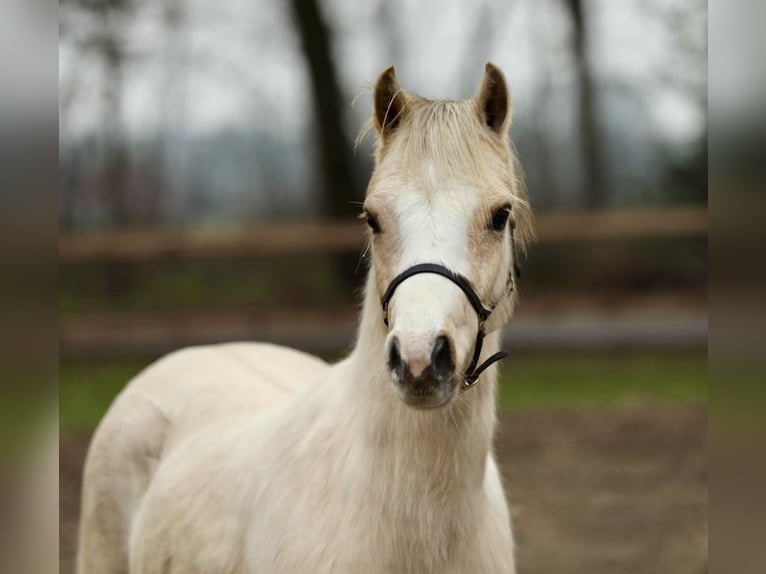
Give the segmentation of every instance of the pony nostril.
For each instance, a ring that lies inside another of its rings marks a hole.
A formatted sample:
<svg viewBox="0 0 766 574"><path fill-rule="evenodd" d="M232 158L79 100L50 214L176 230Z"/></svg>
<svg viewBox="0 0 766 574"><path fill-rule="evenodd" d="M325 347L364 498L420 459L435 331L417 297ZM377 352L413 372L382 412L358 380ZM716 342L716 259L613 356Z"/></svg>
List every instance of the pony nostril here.
<svg viewBox="0 0 766 574"><path fill-rule="evenodd" d="M435 340L431 355L431 370L434 378L438 380L443 380L453 375L454 367L454 363L449 339L446 336L442 335Z"/></svg>
<svg viewBox="0 0 766 574"><path fill-rule="evenodd" d="M396 375L397 380L401 382L404 377L404 366L401 355L400 344L398 338L394 336L391 340L389 345L388 362L389 369Z"/></svg>

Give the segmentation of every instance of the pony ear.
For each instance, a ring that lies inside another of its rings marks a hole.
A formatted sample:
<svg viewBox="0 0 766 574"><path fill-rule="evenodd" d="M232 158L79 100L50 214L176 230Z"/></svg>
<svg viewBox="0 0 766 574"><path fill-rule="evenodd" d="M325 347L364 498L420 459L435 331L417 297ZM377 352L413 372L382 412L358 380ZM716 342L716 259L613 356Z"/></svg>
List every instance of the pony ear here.
<svg viewBox="0 0 766 574"><path fill-rule="evenodd" d="M407 104L407 97L400 87L395 74L395 66L389 66L377 79L374 89L374 124L380 135L384 138L390 135L399 125Z"/></svg>
<svg viewBox="0 0 766 574"><path fill-rule="evenodd" d="M489 61L485 66L485 74L475 99L479 107L479 111L482 122L494 132L500 135L504 135L510 122L511 114L510 98L505 78L501 70Z"/></svg>

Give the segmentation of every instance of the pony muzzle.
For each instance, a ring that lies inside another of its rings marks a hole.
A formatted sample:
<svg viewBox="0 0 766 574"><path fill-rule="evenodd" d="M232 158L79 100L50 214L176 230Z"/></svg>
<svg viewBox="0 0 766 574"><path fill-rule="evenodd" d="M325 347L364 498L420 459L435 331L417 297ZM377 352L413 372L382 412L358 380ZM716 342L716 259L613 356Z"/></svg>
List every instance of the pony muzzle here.
<svg viewBox="0 0 766 574"><path fill-rule="evenodd" d="M478 319L473 349L470 362L460 378L460 390L465 391L473 387L479 380L482 373L490 366L506 357L507 353L503 351L497 352L480 363L481 354L486 333L486 323L498 303L497 301L488 306L484 305L481 298L469 280L465 277L440 264L434 263L419 263L408 268L392 279L381 298L383 321L386 327L390 327L389 314L389 306L397 288L407 280L420 275L435 275L445 278L462 291ZM388 364L393 378L401 386L409 388L422 380L439 382L439 376L446 380L446 367L449 366L451 384L454 389L455 346L449 338L441 334L434 338L427 354L415 354L416 360L407 361L402 355L399 339L390 334L387 349ZM508 285L512 289L514 277L512 272L508 275ZM429 292L429 301L435 301L433 294ZM422 308L426 308L425 302L421 302ZM418 387L417 392L423 392ZM444 402L450 397L446 396Z"/></svg>
<svg viewBox="0 0 766 574"><path fill-rule="evenodd" d="M406 404L418 408L433 408L446 404L453 395L458 381L456 376L454 344L447 335L439 334L429 338L409 338L404 341L396 334L389 335L386 355L389 372L400 397Z"/></svg>

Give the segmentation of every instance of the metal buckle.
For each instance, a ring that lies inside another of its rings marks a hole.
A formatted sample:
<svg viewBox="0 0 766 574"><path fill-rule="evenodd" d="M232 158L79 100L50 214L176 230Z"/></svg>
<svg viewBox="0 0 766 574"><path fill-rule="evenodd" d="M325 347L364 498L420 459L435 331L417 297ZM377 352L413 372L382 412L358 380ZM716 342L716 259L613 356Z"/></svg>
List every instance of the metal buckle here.
<svg viewBox="0 0 766 574"><path fill-rule="evenodd" d="M514 273L515 273L513 265L512 265L508 275L507 294L506 296L510 296L510 294L514 291L515 287L515 282Z"/></svg>

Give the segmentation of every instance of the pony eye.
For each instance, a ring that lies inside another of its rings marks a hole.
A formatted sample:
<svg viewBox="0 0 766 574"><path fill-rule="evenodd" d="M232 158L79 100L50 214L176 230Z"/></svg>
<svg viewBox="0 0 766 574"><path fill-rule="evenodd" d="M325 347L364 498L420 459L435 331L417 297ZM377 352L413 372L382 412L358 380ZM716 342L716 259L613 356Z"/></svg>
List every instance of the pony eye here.
<svg viewBox="0 0 766 574"><path fill-rule="evenodd" d="M510 213L510 206L504 206L496 211L493 215L492 220L492 228L497 231L503 231L508 221Z"/></svg>
<svg viewBox="0 0 766 574"><path fill-rule="evenodd" d="M380 233L380 227L376 217L366 212L366 220L368 225L373 232L374 233Z"/></svg>

